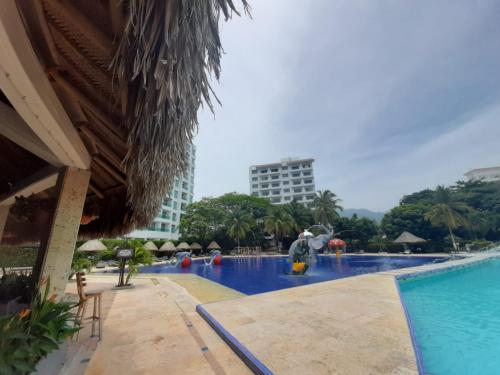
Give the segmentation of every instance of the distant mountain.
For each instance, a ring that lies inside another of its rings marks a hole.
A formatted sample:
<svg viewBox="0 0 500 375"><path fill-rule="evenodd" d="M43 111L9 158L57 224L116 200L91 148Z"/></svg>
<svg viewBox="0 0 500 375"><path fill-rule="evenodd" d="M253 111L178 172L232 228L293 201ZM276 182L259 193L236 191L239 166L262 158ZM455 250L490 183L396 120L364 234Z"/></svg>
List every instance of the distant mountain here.
<svg viewBox="0 0 500 375"><path fill-rule="evenodd" d="M380 222L382 219L385 213L383 212L376 212L361 208L359 209L348 208L340 212L340 215L344 217L352 217L353 214L355 214L359 217L366 217L374 220L378 222Z"/></svg>

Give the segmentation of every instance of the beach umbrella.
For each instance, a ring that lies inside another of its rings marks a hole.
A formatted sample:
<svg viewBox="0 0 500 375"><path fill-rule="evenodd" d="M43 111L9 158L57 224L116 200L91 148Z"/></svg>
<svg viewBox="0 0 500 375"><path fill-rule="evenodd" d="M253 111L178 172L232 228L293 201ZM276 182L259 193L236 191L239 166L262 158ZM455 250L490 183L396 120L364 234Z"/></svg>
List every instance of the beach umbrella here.
<svg viewBox="0 0 500 375"><path fill-rule="evenodd" d="M219 245L216 241L212 241L207 247L208 250L221 250L221 247Z"/></svg>
<svg viewBox="0 0 500 375"><path fill-rule="evenodd" d="M202 250L202 246L198 243L197 242L193 242L190 246L190 249L193 250L201 251Z"/></svg>
<svg viewBox="0 0 500 375"><path fill-rule="evenodd" d="M159 251L170 252L174 252L177 250L174 244L170 241L165 241L167 242L163 243L159 250Z"/></svg>
<svg viewBox="0 0 500 375"><path fill-rule="evenodd" d="M426 242L426 240L416 236L409 232L405 231L397 238L397 239L393 241L394 243L409 244L414 244Z"/></svg>
<svg viewBox="0 0 500 375"><path fill-rule="evenodd" d="M77 251L82 252L98 252L102 251L107 250L107 247L99 240L89 240L77 249Z"/></svg>
<svg viewBox="0 0 500 375"><path fill-rule="evenodd" d="M176 248L178 250L189 250L191 249L189 244L185 242L182 242L178 244Z"/></svg>
<svg viewBox="0 0 500 375"><path fill-rule="evenodd" d="M158 247L151 241L147 241L143 246L144 249L146 250L153 251L157 251L158 249Z"/></svg>

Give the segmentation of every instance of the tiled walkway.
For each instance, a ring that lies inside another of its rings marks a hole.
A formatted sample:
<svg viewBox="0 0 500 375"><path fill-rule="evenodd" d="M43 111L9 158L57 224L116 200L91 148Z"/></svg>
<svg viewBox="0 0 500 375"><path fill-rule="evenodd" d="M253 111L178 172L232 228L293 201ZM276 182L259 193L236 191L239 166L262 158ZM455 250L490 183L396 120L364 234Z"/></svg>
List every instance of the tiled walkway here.
<svg viewBox="0 0 500 375"><path fill-rule="evenodd" d="M92 356L85 373L89 375L114 374L128 375L140 374L248 374L249 370L231 350L203 320L195 311L195 305L200 302L195 299L177 284L163 277L134 279L135 288L116 291L112 289L116 281L116 277L108 277L88 276L89 291L98 286L105 290L104 296L114 296L107 299L110 303L103 325L103 339L98 345ZM85 339L86 332L82 332L81 337Z"/></svg>

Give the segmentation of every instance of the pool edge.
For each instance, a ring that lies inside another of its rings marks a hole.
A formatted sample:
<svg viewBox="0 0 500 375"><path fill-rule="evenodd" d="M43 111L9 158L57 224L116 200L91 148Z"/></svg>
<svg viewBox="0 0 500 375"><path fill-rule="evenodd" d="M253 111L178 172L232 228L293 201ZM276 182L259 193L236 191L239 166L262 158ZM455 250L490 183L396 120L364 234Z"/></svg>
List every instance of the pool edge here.
<svg viewBox="0 0 500 375"><path fill-rule="evenodd" d="M196 307L196 311L214 330L238 356L254 374L263 375L273 375L273 372L266 366L232 335L199 303Z"/></svg>

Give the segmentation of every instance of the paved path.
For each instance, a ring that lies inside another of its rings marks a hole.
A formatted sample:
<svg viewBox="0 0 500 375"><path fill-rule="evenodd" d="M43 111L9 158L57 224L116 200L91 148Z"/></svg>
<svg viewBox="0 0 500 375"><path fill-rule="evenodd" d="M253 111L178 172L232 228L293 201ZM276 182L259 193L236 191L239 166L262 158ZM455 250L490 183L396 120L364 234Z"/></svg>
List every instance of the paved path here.
<svg viewBox="0 0 500 375"><path fill-rule="evenodd" d="M205 309L270 369L277 374L350 374L417 374L416 361L407 325L393 276L370 274L246 297L230 301L217 302L204 305Z"/></svg>
<svg viewBox="0 0 500 375"><path fill-rule="evenodd" d="M167 278L163 277L134 279L134 288L113 292L112 288L116 281L116 277L108 277L88 276L88 289L91 290L97 285L106 291L104 296L113 294L113 298L107 298L109 304L103 326L103 339L98 345L92 356L85 373L89 375L114 374L128 375L142 374L249 374L249 370L240 360L194 310L199 301L190 295L186 290Z"/></svg>

